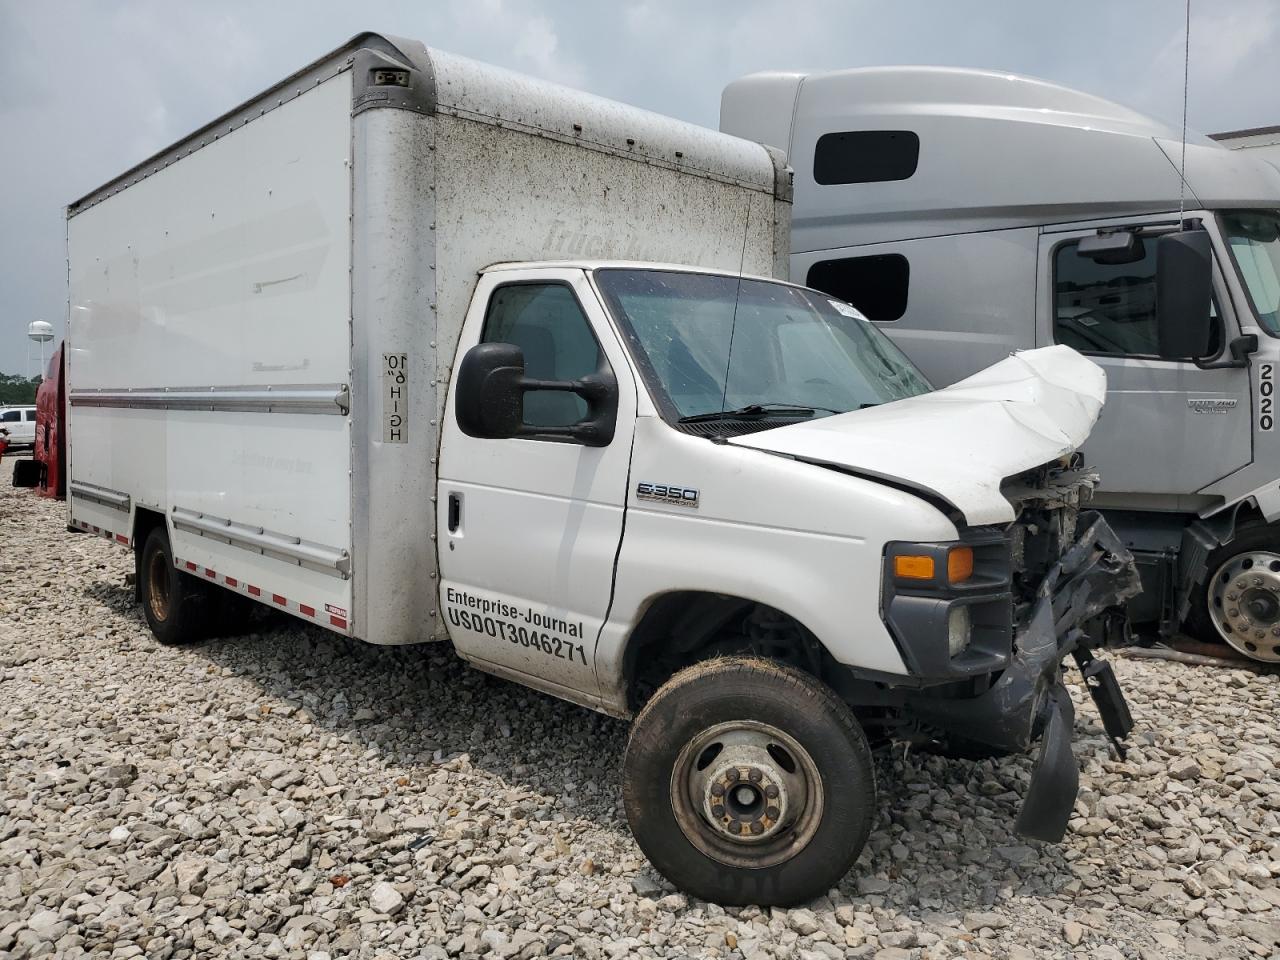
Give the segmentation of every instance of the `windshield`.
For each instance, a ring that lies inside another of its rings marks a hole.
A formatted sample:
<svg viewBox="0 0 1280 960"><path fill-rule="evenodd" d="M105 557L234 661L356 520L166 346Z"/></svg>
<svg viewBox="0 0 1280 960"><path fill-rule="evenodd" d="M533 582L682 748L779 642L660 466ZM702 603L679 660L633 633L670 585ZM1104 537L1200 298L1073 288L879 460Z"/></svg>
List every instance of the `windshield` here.
<svg viewBox="0 0 1280 960"><path fill-rule="evenodd" d="M899 350L852 307L817 292L778 283L727 276L653 270L605 269L596 272L597 283L635 352L649 386L668 421L735 411L766 418L808 418L846 412L928 392L931 385Z"/></svg>
<svg viewBox="0 0 1280 960"><path fill-rule="evenodd" d="M1221 219L1227 242L1259 322L1269 334L1280 336L1280 211L1235 211L1222 214Z"/></svg>

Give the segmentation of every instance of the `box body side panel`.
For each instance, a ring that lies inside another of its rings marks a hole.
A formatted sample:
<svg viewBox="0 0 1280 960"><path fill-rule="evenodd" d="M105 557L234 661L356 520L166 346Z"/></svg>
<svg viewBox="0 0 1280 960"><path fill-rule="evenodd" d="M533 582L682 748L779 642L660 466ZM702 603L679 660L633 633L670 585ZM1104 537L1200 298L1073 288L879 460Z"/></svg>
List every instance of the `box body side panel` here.
<svg viewBox="0 0 1280 960"><path fill-rule="evenodd" d="M350 553L350 427L343 401L349 381L351 80L345 72L71 217L68 222L70 306L68 355L71 515L96 525L107 518L122 533L132 532L131 517L76 493L86 485L128 495L130 513L143 506L167 515L175 555L238 582L247 581L297 608L350 610L349 583L341 572L252 548L249 540L203 535L173 521L176 514L200 516L320 548L325 557Z"/></svg>

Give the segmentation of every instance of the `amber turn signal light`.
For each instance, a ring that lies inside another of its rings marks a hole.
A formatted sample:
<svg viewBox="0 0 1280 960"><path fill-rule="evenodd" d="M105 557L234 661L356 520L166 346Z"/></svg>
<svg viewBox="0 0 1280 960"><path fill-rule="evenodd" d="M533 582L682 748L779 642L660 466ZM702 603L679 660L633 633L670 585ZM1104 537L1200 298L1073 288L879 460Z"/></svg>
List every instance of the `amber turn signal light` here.
<svg viewBox="0 0 1280 960"><path fill-rule="evenodd" d="M935 570L933 557L925 555L899 555L894 557L894 576L899 579L914 580L933 580Z"/></svg>
<svg viewBox="0 0 1280 960"><path fill-rule="evenodd" d="M948 554L947 561L947 568L948 582L953 584L965 582L972 577L974 570L974 559L973 548L966 546L959 546L951 549Z"/></svg>

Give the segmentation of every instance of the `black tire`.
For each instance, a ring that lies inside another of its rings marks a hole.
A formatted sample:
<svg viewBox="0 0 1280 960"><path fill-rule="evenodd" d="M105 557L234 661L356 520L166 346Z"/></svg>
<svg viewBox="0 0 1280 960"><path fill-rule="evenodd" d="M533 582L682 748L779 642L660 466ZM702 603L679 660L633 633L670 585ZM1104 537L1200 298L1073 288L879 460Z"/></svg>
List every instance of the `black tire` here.
<svg viewBox="0 0 1280 960"><path fill-rule="evenodd" d="M138 568L139 594L145 618L156 639L163 645L183 645L197 642L207 637L211 623L213 601L208 584L175 568L167 533L163 525L150 530L144 544Z"/></svg>
<svg viewBox="0 0 1280 960"><path fill-rule="evenodd" d="M677 887L698 898L726 905L788 905L811 900L835 886L854 864L863 849L875 815L876 797L873 762L865 733L848 707L825 684L794 668L764 659L733 657L709 661L684 669L662 686L635 719L625 753L623 777L624 806L633 835L653 866ZM779 777L785 798L799 797L790 809L770 807L762 815L726 810L730 790L771 783L770 777ZM737 764L737 758L753 756L750 738L780 739L764 749L780 766ZM783 757L790 761L790 768L816 775L817 789L786 787L795 779ZM748 744L725 747L705 738L747 736ZM727 748L725 765L731 772L719 779L717 760ZM748 834L755 828L769 835L746 840L729 832ZM741 734L733 729L740 724L750 729ZM677 767L695 779L676 775ZM692 797L703 797L700 809Z"/></svg>
<svg viewBox="0 0 1280 960"><path fill-rule="evenodd" d="M1215 595L1222 569L1230 562L1243 554L1271 554L1280 560L1280 530L1275 526L1260 524L1250 524L1239 527L1231 541L1212 552L1207 559L1204 581L1194 591L1190 608L1182 626L1184 631L1195 639L1212 643L1228 643L1236 650L1254 659L1266 661L1280 660L1280 640L1271 631L1280 626L1280 615L1269 612L1265 639L1234 634L1228 639L1215 623L1210 607L1221 603L1223 597ZM1274 571L1268 571L1266 577L1268 584L1274 584ZM1275 590L1270 590L1271 596L1280 599Z"/></svg>

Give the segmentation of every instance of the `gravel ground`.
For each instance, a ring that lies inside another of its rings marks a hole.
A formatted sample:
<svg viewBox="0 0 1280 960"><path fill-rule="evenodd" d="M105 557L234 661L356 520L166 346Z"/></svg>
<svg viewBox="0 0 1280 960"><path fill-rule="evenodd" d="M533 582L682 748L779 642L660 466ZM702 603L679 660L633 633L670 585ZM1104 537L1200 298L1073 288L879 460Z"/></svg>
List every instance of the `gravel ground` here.
<svg viewBox="0 0 1280 960"><path fill-rule="evenodd" d="M977 763L897 752L881 761L883 814L865 855L836 891L800 910L723 909L678 895L648 867L628 833L617 798L626 725L475 672L441 646L394 650L368 647L286 619L248 635L175 650L155 645L125 583L131 555L103 540L65 532L63 506L11 488L5 463L0 500L0 957L362 957L530 956L871 957L887 960L956 957L1277 957L1280 953L1280 789L1276 779L1280 677L1121 659L1117 666L1138 724L1127 762L1112 760L1091 706L1079 710L1082 791L1071 833L1060 846L1023 842L1010 832L1030 768L1027 759Z"/></svg>

